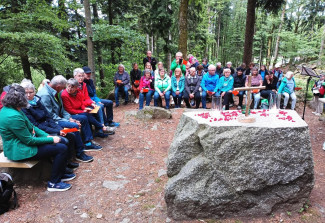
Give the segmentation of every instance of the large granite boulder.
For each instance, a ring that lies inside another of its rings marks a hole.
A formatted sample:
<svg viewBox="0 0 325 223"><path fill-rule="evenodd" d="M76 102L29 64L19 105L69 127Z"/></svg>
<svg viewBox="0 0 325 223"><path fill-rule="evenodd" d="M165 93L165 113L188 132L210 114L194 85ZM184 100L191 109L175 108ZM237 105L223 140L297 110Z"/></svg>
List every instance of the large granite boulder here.
<svg viewBox="0 0 325 223"><path fill-rule="evenodd" d="M169 110L159 107L145 106L143 109L138 111L136 117L139 119L170 119L172 118L172 114Z"/></svg>
<svg viewBox="0 0 325 223"><path fill-rule="evenodd" d="M165 199L169 216L176 220L200 218L218 218L267 215L282 208L286 211L298 211L308 199L314 184L313 159L308 127L295 111L288 111L288 115L294 120L279 120L276 114L265 117L256 114L256 123L240 123L236 120L228 121L213 121L209 118L205 119L200 117L194 112L185 112L180 121L168 154L167 173L169 178L165 190Z"/></svg>

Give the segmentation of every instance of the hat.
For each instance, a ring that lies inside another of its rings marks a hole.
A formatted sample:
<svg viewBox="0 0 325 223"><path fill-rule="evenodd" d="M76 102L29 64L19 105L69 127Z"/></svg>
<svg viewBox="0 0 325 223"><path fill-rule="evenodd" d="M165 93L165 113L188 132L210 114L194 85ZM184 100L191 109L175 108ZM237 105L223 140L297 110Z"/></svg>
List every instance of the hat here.
<svg viewBox="0 0 325 223"><path fill-rule="evenodd" d="M280 66L281 65L277 64L276 63L275 68L280 68Z"/></svg>
<svg viewBox="0 0 325 223"><path fill-rule="evenodd" d="M92 72L90 68L87 66L85 66L81 69L83 69L85 73L91 73Z"/></svg>

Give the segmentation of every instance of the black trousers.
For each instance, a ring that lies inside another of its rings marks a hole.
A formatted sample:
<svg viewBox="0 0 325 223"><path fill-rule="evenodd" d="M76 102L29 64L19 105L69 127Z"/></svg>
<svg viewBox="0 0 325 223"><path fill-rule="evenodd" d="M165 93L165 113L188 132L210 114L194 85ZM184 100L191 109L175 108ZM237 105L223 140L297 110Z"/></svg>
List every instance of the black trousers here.
<svg viewBox="0 0 325 223"><path fill-rule="evenodd" d="M201 102L201 98L200 93L198 90L194 95L194 99L196 104L196 108L199 108ZM186 104L187 109L188 108L191 108L191 106L189 102L189 95L186 90L185 92L184 90L184 94L183 97Z"/></svg>

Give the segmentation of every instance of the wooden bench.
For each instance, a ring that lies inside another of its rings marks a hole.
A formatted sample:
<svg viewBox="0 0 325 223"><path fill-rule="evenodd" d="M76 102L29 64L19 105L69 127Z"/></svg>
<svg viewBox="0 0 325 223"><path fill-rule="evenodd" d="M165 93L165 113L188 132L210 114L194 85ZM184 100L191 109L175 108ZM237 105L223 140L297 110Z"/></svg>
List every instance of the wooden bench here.
<svg viewBox="0 0 325 223"><path fill-rule="evenodd" d="M0 167L15 168L31 168L36 165L39 161L13 161L8 159L4 156L4 152L3 152L1 153L0 154Z"/></svg>

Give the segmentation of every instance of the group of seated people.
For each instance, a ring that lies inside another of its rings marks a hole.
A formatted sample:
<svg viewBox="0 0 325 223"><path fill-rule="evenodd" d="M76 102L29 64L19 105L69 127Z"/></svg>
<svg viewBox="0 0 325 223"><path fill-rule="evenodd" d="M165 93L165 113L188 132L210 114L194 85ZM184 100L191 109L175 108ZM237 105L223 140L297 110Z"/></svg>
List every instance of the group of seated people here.
<svg viewBox="0 0 325 223"><path fill-rule="evenodd" d="M48 191L65 191L71 188L71 184L65 182L76 178L73 170L79 166L79 163L74 162L74 158L80 162L91 162L94 158L84 152L102 150L101 146L93 141L94 137L105 138L115 133L115 128L121 124L113 121L113 101L98 98L96 94L96 89L93 82L90 78L92 70L88 67L76 68L73 73L74 77L68 80L61 75L56 76L51 80L44 80L37 93L34 84L29 80L25 79L19 84L12 84L4 88L1 95L0 114L0 132L3 142L4 155L10 160L19 161L36 160L46 158L53 158L53 162L50 180L48 181L47 188ZM93 135L92 126L96 129Z"/></svg>
<svg viewBox="0 0 325 223"><path fill-rule="evenodd" d="M244 63L236 69L232 67L232 62L227 62L226 67L222 67L220 62L215 65L209 65L207 59L204 59L201 65L193 55L189 55L188 61L185 61L181 52L177 52L173 61L172 61L169 75L164 67L162 62L158 62L156 70L156 59L151 56L151 51L147 51L147 57L143 59L144 69L142 73L139 67L135 62L129 76L124 67L121 63L114 77L116 107L119 107L119 96L122 91L125 96L125 100L124 104L128 104L128 90L131 88L135 96L135 103L139 103L139 110L143 109L144 101L146 106L149 106L153 95L155 107L161 99L163 108L170 109L170 100L171 96L176 108L180 108L183 99L187 108L199 108L202 102L202 108L206 108L207 97L213 97L218 96L222 97L222 104L224 109L227 110L234 104L233 93L233 88L249 87L247 75L251 75L251 87L266 86L263 90L254 90L251 95L254 100L253 109L259 108L261 97L268 100L268 104L272 103L280 109L280 102L283 94L284 98L283 108L286 108L290 97L292 100L291 105L291 109L295 108L296 99L295 90L296 84L293 76L293 72L289 71L284 75L277 64L274 70L268 71L263 64L258 71L254 63L250 63L247 69ZM238 92L239 101L237 109L242 109L245 91Z"/></svg>

